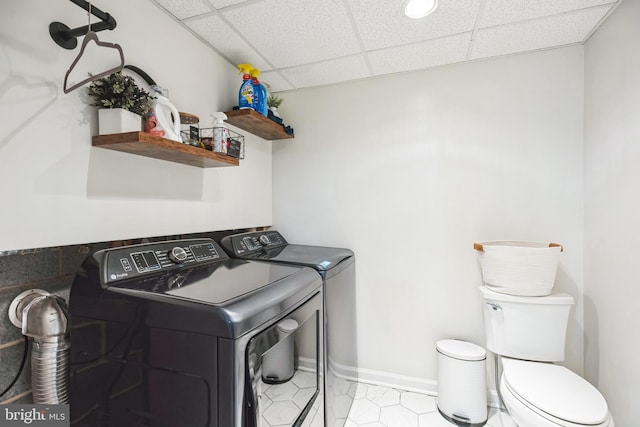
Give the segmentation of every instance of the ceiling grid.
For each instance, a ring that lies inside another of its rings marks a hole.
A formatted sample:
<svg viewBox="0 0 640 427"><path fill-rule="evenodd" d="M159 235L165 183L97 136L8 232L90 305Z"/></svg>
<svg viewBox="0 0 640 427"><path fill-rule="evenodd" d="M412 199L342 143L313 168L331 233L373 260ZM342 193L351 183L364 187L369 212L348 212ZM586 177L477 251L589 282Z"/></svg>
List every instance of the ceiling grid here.
<svg viewBox="0 0 640 427"><path fill-rule="evenodd" d="M622 0L439 0L438 8L430 16L415 20L402 14L402 0L150 0L232 64L250 63L262 71L261 79L274 92L324 85L388 74L418 70L455 63L584 43Z"/></svg>

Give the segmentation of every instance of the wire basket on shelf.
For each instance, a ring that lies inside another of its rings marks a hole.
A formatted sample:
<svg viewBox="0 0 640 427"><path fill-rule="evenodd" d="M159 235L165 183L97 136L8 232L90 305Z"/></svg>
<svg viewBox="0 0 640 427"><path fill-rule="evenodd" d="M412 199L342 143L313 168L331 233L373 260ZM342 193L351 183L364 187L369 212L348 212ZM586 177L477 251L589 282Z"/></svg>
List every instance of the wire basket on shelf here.
<svg viewBox="0 0 640 427"><path fill-rule="evenodd" d="M210 128L200 128L200 141L204 144L206 149L235 158L241 159L245 159L245 147L244 136L226 128L222 127L214 127Z"/></svg>

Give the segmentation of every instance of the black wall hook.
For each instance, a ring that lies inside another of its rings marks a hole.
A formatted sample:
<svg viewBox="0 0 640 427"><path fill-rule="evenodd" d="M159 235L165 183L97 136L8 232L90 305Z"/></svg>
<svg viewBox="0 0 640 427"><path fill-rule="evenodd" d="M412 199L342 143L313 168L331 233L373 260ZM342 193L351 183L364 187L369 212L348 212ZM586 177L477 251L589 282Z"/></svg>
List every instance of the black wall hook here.
<svg viewBox="0 0 640 427"><path fill-rule="evenodd" d="M49 26L49 32L53 40L60 46L69 50L74 49L77 45L77 38L86 34L90 29L95 32L106 30L113 30L117 24L114 18L109 14L102 11L85 0L69 0L73 3L97 17L101 20L101 22L72 29L60 22L52 22Z"/></svg>

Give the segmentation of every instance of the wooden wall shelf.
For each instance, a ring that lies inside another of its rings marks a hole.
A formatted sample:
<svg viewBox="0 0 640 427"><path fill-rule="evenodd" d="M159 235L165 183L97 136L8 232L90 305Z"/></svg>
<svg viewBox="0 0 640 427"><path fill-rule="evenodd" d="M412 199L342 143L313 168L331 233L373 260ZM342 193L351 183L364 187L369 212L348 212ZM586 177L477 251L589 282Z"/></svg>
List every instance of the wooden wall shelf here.
<svg viewBox="0 0 640 427"><path fill-rule="evenodd" d="M286 133L283 126L251 109L244 109L225 112L228 118L226 122L234 126L267 140L291 139L295 137Z"/></svg>
<svg viewBox="0 0 640 427"><path fill-rule="evenodd" d="M92 145L98 147L174 162L205 168L218 167L235 166L239 166L239 160L235 158L171 140L155 136L145 132L130 132L125 133L106 135L100 135L92 137Z"/></svg>

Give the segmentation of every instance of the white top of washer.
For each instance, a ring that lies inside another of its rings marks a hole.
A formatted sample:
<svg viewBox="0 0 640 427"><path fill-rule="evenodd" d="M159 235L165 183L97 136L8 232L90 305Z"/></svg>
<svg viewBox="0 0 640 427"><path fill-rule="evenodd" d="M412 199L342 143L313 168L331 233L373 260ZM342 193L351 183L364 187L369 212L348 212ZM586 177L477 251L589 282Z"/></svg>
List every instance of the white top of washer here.
<svg viewBox="0 0 640 427"><path fill-rule="evenodd" d="M607 419L608 413L607 403L599 391L588 382L567 368L557 365L547 363L516 360L503 358L504 379L510 390L532 406L556 418L576 424L593 425L602 423Z"/></svg>

